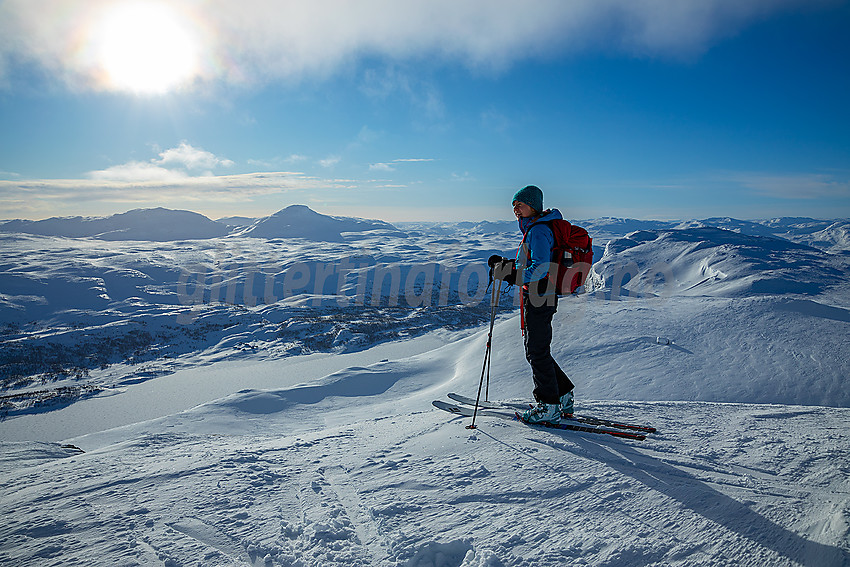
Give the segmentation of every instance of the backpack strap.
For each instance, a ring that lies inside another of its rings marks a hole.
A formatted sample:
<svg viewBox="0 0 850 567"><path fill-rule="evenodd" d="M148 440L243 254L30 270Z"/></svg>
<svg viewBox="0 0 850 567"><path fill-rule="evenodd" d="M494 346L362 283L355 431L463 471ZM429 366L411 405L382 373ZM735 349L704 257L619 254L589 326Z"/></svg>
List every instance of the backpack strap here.
<svg viewBox="0 0 850 567"><path fill-rule="evenodd" d="M520 295L520 326L523 337L525 335L526 328L525 323L525 312L524 305L525 303L522 297L523 292L528 289L528 284L524 282L518 291ZM539 224L548 224L547 221L539 221L540 217L538 214L537 220L533 220L531 224L523 232L523 236L517 250L516 259L518 263L519 257L527 237L533 227ZM522 226L520 222L520 227L522 230ZM551 231L551 225L548 225L550 229Z"/></svg>
<svg viewBox="0 0 850 567"><path fill-rule="evenodd" d="M542 215L537 215L532 222L523 233L523 236L517 250L516 259L519 260L519 255L523 245L526 239L532 228L540 224L547 225L552 231L551 224L552 221L544 221L540 220ZM520 223L520 227L522 230L522 226ZM553 235L554 237L554 230Z"/></svg>

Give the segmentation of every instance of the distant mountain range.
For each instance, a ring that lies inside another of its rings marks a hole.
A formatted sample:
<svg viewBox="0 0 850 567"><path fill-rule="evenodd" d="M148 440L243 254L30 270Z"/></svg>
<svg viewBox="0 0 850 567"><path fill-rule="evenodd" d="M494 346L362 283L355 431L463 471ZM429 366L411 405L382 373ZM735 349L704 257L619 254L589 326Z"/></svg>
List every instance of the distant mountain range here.
<svg viewBox="0 0 850 567"><path fill-rule="evenodd" d="M301 238L320 241L342 241L342 233L384 230L399 232L394 226L384 221L322 215L303 205L292 205L268 217L257 219L242 217L229 217L215 221L195 212L161 208L139 209L106 217L54 217L42 220L13 220L0 223L0 232L13 232L38 235L109 240L132 240L155 241L193 240L233 236L268 238Z"/></svg>
<svg viewBox="0 0 850 567"><path fill-rule="evenodd" d="M195 212L162 208L139 209L106 217L54 217L42 220L20 220L0 221L0 232L108 240L172 241L177 240L197 240L223 237L284 238L302 238L315 241L334 242L355 238L356 233L382 231L395 236L421 233L454 235L516 233L518 229L515 221L445 222L408 222L393 224L379 220L323 215L304 205L291 205L267 217L257 219L248 217L229 217L213 220ZM850 219L825 220L802 217L788 217L760 220L742 220L729 217L716 217L699 220L677 221L644 220L624 218L605 217L596 219L574 220L575 224L585 227L600 245L607 241L636 231L681 230L700 228L718 228L749 236L778 238L815 247L829 252L838 253L850 251Z"/></svg>
<svg viewBox="0 0 850 567"><path fill-rule="evenodd" d="M228 227L195 212L161 208L139 209L106 217L54 217L43 220L12 220L0 225L0 232L14 232L47 236L79 237L90 237L105 240L130 240L163 241L216 238L227 235L229 231Z"/></svg>

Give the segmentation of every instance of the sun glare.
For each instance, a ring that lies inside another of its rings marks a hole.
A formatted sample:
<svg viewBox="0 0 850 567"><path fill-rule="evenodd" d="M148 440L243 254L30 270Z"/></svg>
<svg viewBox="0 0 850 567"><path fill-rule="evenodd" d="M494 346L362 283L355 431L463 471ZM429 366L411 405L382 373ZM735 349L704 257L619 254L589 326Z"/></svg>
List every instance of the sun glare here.
<svg viewBox="0 0 850 567"><path fill-rule="evenodd" d="M139 1L118 4L105 14L97 29L98 56L107 88L145 94L162 94L192 80L197 72L198 62L197 45L188 25L180 19L180 15L166 4Z"/></svg>

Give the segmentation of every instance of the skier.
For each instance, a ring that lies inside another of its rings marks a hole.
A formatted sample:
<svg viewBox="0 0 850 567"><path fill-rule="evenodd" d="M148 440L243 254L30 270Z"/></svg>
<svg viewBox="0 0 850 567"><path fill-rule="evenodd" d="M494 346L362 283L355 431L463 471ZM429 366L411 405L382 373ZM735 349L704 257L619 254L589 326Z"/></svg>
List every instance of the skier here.
<svg viewBox="0 0 850 567"><path fill-rule="evenodd" d="M548 278L555 238L547 221L563 218L557 209L543 210L543 193L537 186L529 185L518 191L512 201L514 214L517 218L523 238L515 261L493 254L488 262L495 276L511 284L520 285L522 297L521 314L526 358L532 369L534 386L533 395L538 404L524 413L522 417L526 422L535 423L545 422L558 423L562 416L567 417L573 414L573 384L551 355L552 319L557 309L557 297L554 284Z"/></svg>

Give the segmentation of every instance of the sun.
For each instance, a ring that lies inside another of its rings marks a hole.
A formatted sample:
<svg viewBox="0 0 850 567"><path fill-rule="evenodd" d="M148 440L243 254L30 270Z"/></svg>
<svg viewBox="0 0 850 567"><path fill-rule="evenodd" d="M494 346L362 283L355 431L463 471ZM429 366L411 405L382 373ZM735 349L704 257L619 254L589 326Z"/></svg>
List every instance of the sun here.
<svg viewBox="0 0 850 567"><path fill-rule="evenodd" d="M139 1L122 3L114 6L99 20L95 33L99 63L107 88L128 91L141 94L159 94L167 92L189 82L196 76L198 67L198 50L197 41L192 35L190 27L180 14L164 3Z"/></svg>

